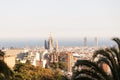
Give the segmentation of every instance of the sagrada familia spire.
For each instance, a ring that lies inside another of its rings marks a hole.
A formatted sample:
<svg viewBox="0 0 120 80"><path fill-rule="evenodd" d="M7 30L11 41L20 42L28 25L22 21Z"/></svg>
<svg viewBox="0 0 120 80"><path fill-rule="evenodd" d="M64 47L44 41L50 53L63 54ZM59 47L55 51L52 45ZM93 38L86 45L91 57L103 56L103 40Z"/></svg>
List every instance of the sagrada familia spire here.
<svg viewBox="0 0 120 80"><path fill-rule="evenodd" d="M54 45L54 41L52 35L52 34L51 32L48 40L49 41L45 40L44 46L46 50L47 49L50 53L54 51L58 52L58 41L56 41L55 47Z"/></svg>

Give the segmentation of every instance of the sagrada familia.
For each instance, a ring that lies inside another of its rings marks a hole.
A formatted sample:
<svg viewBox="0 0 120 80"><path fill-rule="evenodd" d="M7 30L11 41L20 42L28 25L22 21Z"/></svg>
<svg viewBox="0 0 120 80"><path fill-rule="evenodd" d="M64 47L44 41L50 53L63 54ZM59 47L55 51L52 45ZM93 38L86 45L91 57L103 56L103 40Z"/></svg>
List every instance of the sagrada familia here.
<svg viewBox="0 0 120 80"><path fill-rule="evenodd" d="M54 41L52 35L52 34L51 32L48 40L45 40L45 41L44 45L45 49L49 51L49 53L56 52L60 51L58 49L58 42L57 40L55 45L54 46Z"/></svg>

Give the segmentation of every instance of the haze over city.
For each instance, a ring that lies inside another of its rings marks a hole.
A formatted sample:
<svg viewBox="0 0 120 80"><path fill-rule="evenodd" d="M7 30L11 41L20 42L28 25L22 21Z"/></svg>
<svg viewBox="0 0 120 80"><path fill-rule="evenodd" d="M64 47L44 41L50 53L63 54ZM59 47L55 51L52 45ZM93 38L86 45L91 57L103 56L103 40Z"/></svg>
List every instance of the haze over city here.
<svg viewBox="0 0 120 80"><path fill-rule="evenodd" d="M55 37L58 38L71 38L90 37L120 37L120 31L119 33L120 27L119 28L120 24L120 0L73 0L16 0L1 0L0 3L0 38L2 39L6 39L29 38L44 38L48 37L50 32L54 33Z"/></svg>
<svg viewBox="0 0 120 80"><path fill-rule="evenodd" d="M0 80L120 80L120 0L0 0Z"/></svg>

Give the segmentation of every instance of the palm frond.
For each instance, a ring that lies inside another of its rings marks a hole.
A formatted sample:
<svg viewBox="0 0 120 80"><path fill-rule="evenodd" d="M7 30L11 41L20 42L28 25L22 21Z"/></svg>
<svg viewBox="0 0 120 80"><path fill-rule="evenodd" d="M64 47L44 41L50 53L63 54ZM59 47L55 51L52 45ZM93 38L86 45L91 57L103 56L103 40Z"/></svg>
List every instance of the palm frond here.
<svg viewBox="0 0 120 80"><path fill-rule="evenodd" d="M118 46L120 52L120 39L118 38L113 38L112 40L116 42Z"/></svg>
<svg viewBox="0 0 120 80"><path fill-rule="evenodd" d="M78 60L76 64L74 65L77 66L81 66L79 65L84 66L87 68L89 68L102 76L106 78L106 80L110 78L107 77L107 75L103 70L102 68L98 67L99 66L95 63L88 60Z"/></svg>
<svg viewBox="0 0 120 80"><path fill-rule="evenodd" d="M106 80L102 75L98 73L96 75L96 71L95 71L91 69L83 69L77 73L81 74L85 74L90 76L95 79L104 80Z"/></svg>

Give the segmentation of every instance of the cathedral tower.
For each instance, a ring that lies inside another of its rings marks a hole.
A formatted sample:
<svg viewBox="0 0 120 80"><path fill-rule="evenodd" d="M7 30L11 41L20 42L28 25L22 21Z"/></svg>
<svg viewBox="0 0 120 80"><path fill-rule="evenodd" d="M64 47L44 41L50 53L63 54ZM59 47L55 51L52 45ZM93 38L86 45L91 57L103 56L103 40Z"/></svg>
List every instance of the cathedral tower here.
<svg viewBox="0 0 120 80"><path fill-rule="evenodd" d="M49 51L52 52L54 48L54 43L52 35L52 33L50 33L50 38L49 36L48 43Z"/></svg>
<svg viewBox="0 0 120 80"><path fill-rule="evenodd" d="M56 52L59 52L58 45L58 41L56 41L56 47L55 48Z"/></svg>

